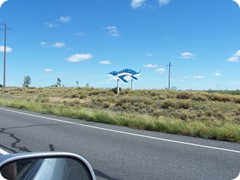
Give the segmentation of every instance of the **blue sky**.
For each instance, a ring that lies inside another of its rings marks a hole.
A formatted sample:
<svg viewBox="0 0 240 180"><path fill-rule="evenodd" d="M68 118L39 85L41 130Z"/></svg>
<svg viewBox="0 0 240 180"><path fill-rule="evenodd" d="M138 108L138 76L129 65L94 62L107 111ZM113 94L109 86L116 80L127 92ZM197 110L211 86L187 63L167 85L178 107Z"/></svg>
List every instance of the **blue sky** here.
<svg viewBox="0 0 240 180"><path fill-rule="evenodd" d="M173 65L171 71L171 85L180 89L206 90L211 89L240 89L240 9L237 3L231 0L97 0L70 0L66 1L58 0L9 0L3 4L0 10L0 22L7 21L7 26L12 29L7 33L7 44L8 48L7 59L7 86L22 86L24 76L29 75L32 80L32 86L40 87L51 86L60 78L65 86L76 86L76 80L82 88L88 83L91 87L102 88L116 87L116 81L111 79L105 74L114 70L118 71L128 68L138 71L143 70L139 80L134 82L134 89L162 89L168 87L168 69L167 65L170 61ZM3 60L0 60L0 84L2 84L2 78ZM126 84L121 81L121 87L125 88L130 87L130 83ZM3 44L3 31L0 33L0 45ZM0 47L1 54L3 58L2 47Z"/></svg>

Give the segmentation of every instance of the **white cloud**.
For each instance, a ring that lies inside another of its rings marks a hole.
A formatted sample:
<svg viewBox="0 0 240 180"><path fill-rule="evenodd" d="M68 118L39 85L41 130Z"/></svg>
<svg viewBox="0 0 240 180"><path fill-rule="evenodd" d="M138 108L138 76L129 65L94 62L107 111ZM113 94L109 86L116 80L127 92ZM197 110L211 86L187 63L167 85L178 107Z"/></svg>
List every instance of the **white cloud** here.
<svg viewBox="0 0 240 180"><path fill-rule="evenodd" d="M165 68L160 68L156 69L156 73L157 72L161 74L165 73L166 72Z"/></svg>
<svg viewBox="0 0 240 180"><path fill-rule="evenodd" d="M195 57L195 55L193 53L189 52L183 52L180 56L180 58L185 59L191 59Z"/></svg>
<svg viewBox="0 0 240 180"><path fill-rule="evenodd" d="M240 57L240 50L239 50L232 56L235 56Z"/></svg>
<svg viewBox="0 0 240 180"><path fill-rule="evenodd" d="M239 62L240 60L240 58L238 57L233 57L235 56L229 58L228 57L227 62Z"/></svg>
<svg viewBox="0 0 240 180"><path fill-rule="evenodd" d="M220 70L216 70L216 73L215 71L214 76L218 76L217 77L221 76L221 71Z"/></svg>
<svg viewBox="0 0 240 180"><path fill-rule="evenodd" d="M240 50L239 50L234 54L233 53L232 57L228 58L227 61L228 62L233 62L231 63L239 62L240 60Z"/></svg>
<svg viewBox="0 0 240 180"><path fill-rule="evenodd" d="M69 16L62 16L56 20L63 23L70 22L71 21L71 17Z"/></svg>
<svg viewBox="0 0 240 180"><path fill-rule="evenodd" d="M57 25L53 23L46 22L45 24L48 28L52 28L57 27Z"/></svg>
<svg viewBox="0 0 240 180"><path fill-rule="evenodd" d="M159 0L159 3L161 6L166 5L170 3L170 0Z"/></svg>
<svg viewBox="0 0 240 180"><path fill-rule="evenodd" d="M41 43L40 41L40 45L44 47L48 46L47 45L47 42L42 41Z"/></svg>
<svg viewBox="0 0 240 180"><path fill-rule="evenodd" d="M131 3L131 7L134 9L142 7L145 3L146 0L132 0Z"/></svg>
<svg viewBox="0 0 240 180"><path fill-rule="evenodd" d="M133 8L132 9L142 8L140 7L145 7L146 5L151 8L154 6L149 4L151 3L149 2L148 4L147 1L149 0L131 0L131 4L129 5ZM158 1L160 6L168 5L169 4L171 0L156 0Z"/></svg>
<svg viewBox="0 0 240 180"><path fill-rule="evenodd" d="M153 53L147 53L146 56L151 57L153 56Z"/></svg>
<svg viewBox="0 0 240 180"><path fill-rule="evenodd" d="M107 29L109 37L110 36L116 37L120 36L118 30L119 29L115 26L108 26L104 28Z"/></svg>
<svg viewBox="0 0 240 180"><path fill-rule="evenodd" d="M58 25L60 21L60 23L66 23L71 21L71 17L69 16L62 16L55 21L57 23L45 22L45 24L48 28L52 28L60 26Z"/></svg>
<svg viewBox="0 0 240 180"><path fill-rule="evenodd" d="M75 35L79 37L87 35L85 33L79 32L75 34Z"/></svg>
<svg viewBox="0 0 240 180"><path fill-rule="evenodd" d="M90 60L90 59L94 57L90 54L88 53L86 54L75 54L71 56L68 58L67 57L67 61L72 62L78 62Z"/></svg>
<svg viewBox="0 0 240 180"><path fill-rule="evenodd" d="M204 79L208 77L205 76L197 75L192 77L195 79Z"/></svg>
<svg viewBox="0 0 240 180"><path fill-rule="evenodd" d="M40 45L43 47L49 47L47 48L52 47L57 48L61 48L66 46L66 44L62 42L57 42L53 44L50 44L44 41L40 42Z"/></svg>
<svg viewBox="0 0 240 180"><path fill-rule="evenodd" d="M168 36L167 36L166 36L161 39L163 40L168 40L172 38Z"/></svg>
<svg viewBox="0 0 240 180"><path fill-rule="evenodd" d="M50 73L54 71L52 69L48 69L48 68L44 70L46 73Z"/></svg>
<svg viewBox="0 0 240 180"><path fill-rule="evenodd" d="M104 61L99 61L99 64L108 65L110 65L112 63L108 60L102 60Z"/></svg>
<svg viewBox="0 0 240 180"><path fill-rule="evenodd" d="M12 48L11 48L7 46L6 47L6 52L8 53L12 52ZM0 52L4 52L4 46L0 46Z"/></svg>
<svg viewBox="0 0 240 180"><path fill-rule="evenodd" d="M66 46L65 43L61 42L55 42L57 43L53 44L53 47L57 48L61 48Z"/></svg>
<svg viewBox="0 0 240 180"><path fill-rule="evenodd" d="M157 68L159 66L155 64L148 64L143 67L150 68Z"/></svg>

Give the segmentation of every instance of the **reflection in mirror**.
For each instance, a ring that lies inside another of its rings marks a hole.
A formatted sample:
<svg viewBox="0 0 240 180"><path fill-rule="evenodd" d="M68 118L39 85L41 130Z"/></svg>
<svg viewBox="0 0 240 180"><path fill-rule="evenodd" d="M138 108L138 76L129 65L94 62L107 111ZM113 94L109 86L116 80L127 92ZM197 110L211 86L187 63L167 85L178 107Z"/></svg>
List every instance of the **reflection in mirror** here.
<svg viewBox="0 0 240 180"><path fill-rule="evenodd" d="M0 171L1 172L1 176L5 179L12 180L41 180L39 179L48 180L80 180L88 180L92 179L90 173L88 169L84 163L71 158L64 158L61 157L57 158L39 158L19 160L17 161L11 162L2 167Z"/></svg>

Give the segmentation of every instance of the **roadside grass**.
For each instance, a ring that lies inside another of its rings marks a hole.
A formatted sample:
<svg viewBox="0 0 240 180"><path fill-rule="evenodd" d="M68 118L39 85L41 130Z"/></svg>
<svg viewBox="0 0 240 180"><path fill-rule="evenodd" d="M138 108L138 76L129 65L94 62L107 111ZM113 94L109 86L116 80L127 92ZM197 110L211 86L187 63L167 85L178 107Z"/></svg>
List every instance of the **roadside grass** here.
<svg viewBox="0 0 240 180"><path fill-rule="evenodd" d="M122 90L119 96L115 95L114 92L108 89L78 88L0 88L0 105L3 106L28 110L45 114L50 114L72 118L123 126L127 126L132 128L162 132L197 137L234 142L240 142L240 96L231 92L231 94L218 93L199 91L177 91L155 90L140 90L136 91Z"/></svg>

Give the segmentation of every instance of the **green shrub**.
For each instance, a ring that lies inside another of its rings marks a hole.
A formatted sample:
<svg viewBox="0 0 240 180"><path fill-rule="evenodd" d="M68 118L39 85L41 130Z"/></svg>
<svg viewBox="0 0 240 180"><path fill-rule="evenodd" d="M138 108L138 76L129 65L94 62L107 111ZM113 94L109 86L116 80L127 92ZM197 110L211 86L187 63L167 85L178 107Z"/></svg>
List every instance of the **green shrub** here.
<svg viewBox="0 0 240 180"><path fill-rule="evenodd" d="M179 99L190 99L191 95L191 93L187 92L181 92L177 94L176 98Z"/></svg>
<svg viewBox="0 0 240 180"><path fill-rule="evenodd" d="M117 94L118 88L116 87L110 90L115 94ZM120 89L119 87L119 94L122 90L121 87Z"/></svg>

